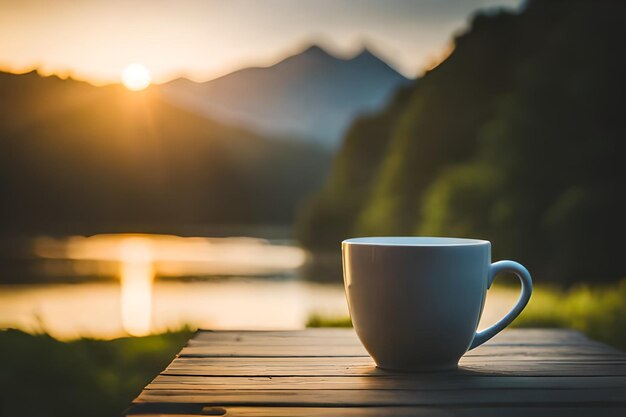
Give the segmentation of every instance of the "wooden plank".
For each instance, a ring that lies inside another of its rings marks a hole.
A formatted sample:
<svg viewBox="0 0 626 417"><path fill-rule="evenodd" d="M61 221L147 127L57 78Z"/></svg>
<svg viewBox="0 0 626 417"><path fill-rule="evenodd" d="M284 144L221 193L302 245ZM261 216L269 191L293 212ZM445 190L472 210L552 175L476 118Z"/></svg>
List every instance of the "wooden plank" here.
<svg viewBox="0 0 626 417"><path fill-rule="evenodd" d="M132 412L135 417L156 417L160 416L193 417L200 415L206 415L233 417L372 417L517 417L587 417L591 415L595 417L623 417L626 413L626 407L546 407L403 407L346 407L342 408L332 407L271 407L211 406L203 407L196 404L192 412L182 414L178 412L176 408L171 408L172 414L163 414L151 411L163 406L163 404L156 404L152 407L144 407L140 403Z"/></svg>
<svg viewBox="0 0 626 417"><path fill-rule="evenodd" d="M238 376L317 376L384 375L403 374L378 369L371 358L359 357L311 357L291 358L287 357L269 358L189 358L181 357L174 360L162 374L169 375ZM562 358L552 360L523 357L513 357L493 358L487 361L480 357L465 357L461 359L459 370L447 373L452 377L457 374L465 374L478 373L495 375L546 376L626 376L626 363L623 359L609 360L600 357L592 359Z"/></svg>
<svg viewBox="0 0 626 417"><path fill-rule="evenodd" d="M362 346L344 346L327 343L323 345L301 345L295 346L273 345L216 345L190 346L183 348L179 356L186 357L298 357L306 356L315 357L343 357L347 356L366 357L370 356ZM620 356L626 357L624 353L601 344L594 343L574 346L570 345L555 345L551 346L541 345L524 346L516 345L489 345L467 352L465 356L472 357L478 356L489 357L497 356L520 355L539 357L553 357L562 355L575 356L589 355Z"/></svg>
<svg viewBox="0 0 626 417"><path fill-rule="evenodd" d="M419 391L413 390L304 390L295 389L275 390L229 390L225 391L189 390L144 390L136 400L138 402L170 402L201 403L207 405L321 406L375 406L460 405L514 405L539 406L553 404L608 404L626 406L626 388L591 388L587 389L560 389L542 390L520 389L476 389Z"/></svg>
<svg viewBox="0 0 626 417"><path fill-rule="evenodd" d="M369 356L359 341L352 329L313 329L305 331L282 332L247 331L241 332L216 332L200 331L181 352L179 356L196 357L214 356L227 357L246 357L250 356L269 357L292 356ZM525 354L535 356L546 354L552 356L556 353L584 354L589 353L622 355L624 353L600 343L592 341L578 332L568 330L536 329L534 330L513 330L504 332L485 345L467 353L467 356Z"/></svg>
<svg viewBox="0 0 626 417"><path fill-rule="evenodd" d="M454 378L435 374L431 376L425 375L402 375L371 377L365 376L343 377L213 377L191 376L175 376L161 375L156 377L145 389L186 390L192 389L213 390L240 390L303 389L318 390L323 389L342 390L393 390L397 389L413 390L486 389L545 389L626 388L626 377L563 377L483 376L459 375Z"/></svg>
<svg viewBox="0 0 626 417"><path fill-rule="evenodd" d="M349 328L342 329L338 328L315 328L296 331L215 331L199 330L193 338L193 343L201 343L234 342L241 343L250 342L256 344L262 344L263 340L276 341L282 343L310 343L318 341L322 344L331 340L336 344L347 343L360 344L355 332ZM542 345L595 343L579 332L566 329L510 329L499 334L490 340L489 344L535 344Z"/></svg>
<svg viewBox="0 0 626 417"><path fill-rule="evenodd" d="M282 357L291 356L296 357L311 356L324 357L333 356L337 357L354 356L365 357L369 356L362 346L309 346L260 345L258 346L250 345L246 346L228 345L223 346L213 345L208 346L191 346L183 348L179 356L188 357L249 357L253 356L262 357Z"/></svg>
<svg viewBox="0 0 626 417"><path fill-rule="evenodd" d="M359 366L363 365L375 366L373 359L369 357L235 357L180 357L174 359L170 366L175 367L216 366L236 366L240 367L255 366L278 366L289 367L312 366ZM460 365L472 365L506 363L514 362L524 364L532 363L551 364L610 364L619 365L626 364L626 356L582 355L563 355L552 357L538 357L522 355L510 355L489 357L477 356L465 356L461 358Z"/></svg>

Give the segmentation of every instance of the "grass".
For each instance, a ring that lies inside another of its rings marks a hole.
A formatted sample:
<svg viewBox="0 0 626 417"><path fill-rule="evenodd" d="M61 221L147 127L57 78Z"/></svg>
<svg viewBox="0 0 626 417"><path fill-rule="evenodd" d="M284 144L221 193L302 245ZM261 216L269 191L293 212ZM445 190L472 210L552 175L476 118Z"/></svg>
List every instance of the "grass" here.
<svg viewBox="0 0 626 417"><path fill-rule="evenodd" d="M69 342L60 342L47 335L31 335L15 330L0 331L0 357L3 363L0 367L0 416L8 417L17 416L43 417L64 416L76 416L107 417L120 415L142 388L158 374L173 358L190 336L190 332L186 331L136 338L124 338L107 341L85 339Z"/></svg>
<svg viewBox="0 0 626 417"><path fill-rule="evenodd" d="M334 327L347 328L352 327L352 323L350 317L332 317L324 316L317 314L313 314L309 316L306 325L308 327L316 328L321 327Z"/></svg>
<svg viewBox="0 0 626 417"><path fill-rule="evenodd" d="M626 351L626 279L614 285L595 285L581 284L566 291L556 288L544 288L534 291L531 301L520 317L512 325L516 327L565 327L575 329L583 332L592 338L612 345Z"/></svg>
<svg viewBox="0 0 626 417"><path fill-rule="evenodd" d="M580 284L567 290L554 287L546 287L539 285L534 287L532 299L521 315L513 322L512 327L559 327L575 329L583 332L592 338L609 344L626 351L626 279L618 283L610 285L598 285ZM318 315L312 315L307 322L307 327L352 327L349 317L326 317Z"/></svg>

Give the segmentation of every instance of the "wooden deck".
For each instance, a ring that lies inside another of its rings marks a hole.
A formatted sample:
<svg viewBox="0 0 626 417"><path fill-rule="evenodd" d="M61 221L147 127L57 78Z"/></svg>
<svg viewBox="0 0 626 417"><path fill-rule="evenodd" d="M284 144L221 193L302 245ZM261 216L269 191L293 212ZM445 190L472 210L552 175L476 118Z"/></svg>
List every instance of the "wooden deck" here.
<svg viewBox="0 0 626 417"><path fill-rule="evenodd" d="M589 339L577 332L566 330L508 330L463 357L458 371L427 374L403 374L379 370L362 347L352 329L312 329L300 331L199 331L167 368L149 384L126 411L127 415L166 416L224 415L229 417L336 416L507 416L626 416L626 354Z"/></svg>

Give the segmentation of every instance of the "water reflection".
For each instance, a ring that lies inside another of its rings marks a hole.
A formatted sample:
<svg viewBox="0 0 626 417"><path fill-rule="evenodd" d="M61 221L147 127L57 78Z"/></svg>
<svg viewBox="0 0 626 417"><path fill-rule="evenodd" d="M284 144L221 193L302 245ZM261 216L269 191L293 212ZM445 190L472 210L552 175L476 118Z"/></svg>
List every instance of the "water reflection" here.
<svg viewBox="0 0 626 417"><path fill-rule="evenodd" d="M40 238L34 242L34 252L51 267L45 278L72 273L78 276L116 277L120 282L101 280L76 284L44 283L0 286L0 328L12 327L31 332L46 332L62 340L89 337L108 339L129 335L141 335L179 329L183 327L222 329L296 329L304 327L311 314L341 318L348 314L342 283L323 284L297 279L296 269L305 261L305 252L297 247L272 244L262 239L246 238L186 238L174 236L123 234L60 239ZM492 324L510 309L517 297L517 289L491 288L479 328ZM191 277L210 277L202 280L158 279L162 277ZM58 266L69 266L71 270L61 270ZM279 275L290 279L275 279Z"/></svg>
<svg viewBox="0 0 626 417"><path fill-rule="evenodd" d="M121 290L121 315L123 328L130 334L136 336L146 335L150 333L152 305L152 288L154 276L154 269L153 265L154 259L149 240L141 237L130 237L122 240L120 247L120 256L121 266L120 270Z"/></svg>
<svg viewBox="0 0 626 417"><path fill-rule="evenodd" d="M311 313L333 317L343 317L348 313L343 290L341 284L322 284L293 279L284 280L247 277L231 277L192 281L172 280L155 280L153 284L150 333L158 333L183 327L217 329L302 329ZM59 284L7 285L0 286L0 327L18 328L28 332L39 332L44 331L61 340L70 340L80 337L90 337L108 339L129 335L122 321L119 283L110 282L89 282L78 284Z"/></svg>
<svg viewBox="0 0 626 417"><path fill-rule="evenodd" d="M116 235L98 235L90 237L72 237L64 239L38 238L34 244L34 252L41 257L51 259L69 259L74 261L74 269L76 274L87 274L106 275L114 265L117 269L120 281L121 295L120 311L123 328L128 334L138 336L149 334L152 329L152 310L153 284L155 275L175 277L180 276L207 275L252 275L273 274L295 270L305 262L305 252L296 247L272 245L263 239L243 238L187 238L165 235Z"/></svg>
<svg viewBox="0 0 626 417"><path fill-rule="evenodd" d="M295 270L305 262L305 252L298 247L272 244L264 239L241 237L219 238L183 237L167 235L128 234L107 234L88 237L75 236L64 239L39 238L34 241L34 253L42 258L57 259L69 259L82 262L75 263L76 271L82 274L91 273L100 274L110 270L110 262L120 262L126 259L150 254L158 275L165 276L204 275L268 275Z"/></svg>

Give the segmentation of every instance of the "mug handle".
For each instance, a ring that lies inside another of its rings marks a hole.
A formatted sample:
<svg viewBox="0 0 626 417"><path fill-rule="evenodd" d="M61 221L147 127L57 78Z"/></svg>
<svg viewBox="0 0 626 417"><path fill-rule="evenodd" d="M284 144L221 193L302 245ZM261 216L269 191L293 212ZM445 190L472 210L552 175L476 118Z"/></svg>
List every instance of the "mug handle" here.
<svg viewBox="0 0 626 417"><path fill-rule="evenodd" d="M488 279L488 288L490 288L496 275L501 272L510 272L516 275L521 280L521 294L515 306L499 321L485 330L476 333L472 342L468 350L474 349L492 338L510 324L522 311L530 300L532 289L532 281L529 271L522 265L516 262L507 260L492 263L489 268Z"/></svg>

